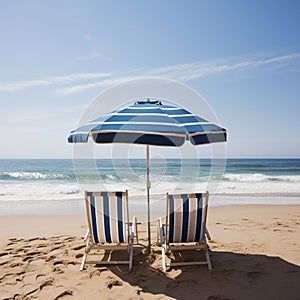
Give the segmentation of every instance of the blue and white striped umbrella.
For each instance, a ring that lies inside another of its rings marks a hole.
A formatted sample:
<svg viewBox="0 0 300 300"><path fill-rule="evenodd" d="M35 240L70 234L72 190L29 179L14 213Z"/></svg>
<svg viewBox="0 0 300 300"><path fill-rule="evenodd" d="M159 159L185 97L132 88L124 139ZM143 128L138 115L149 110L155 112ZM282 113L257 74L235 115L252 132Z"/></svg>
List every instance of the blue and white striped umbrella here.
<svg viewBox="0 0 300 300"><path fill-rule="evenodd" d="M168 105L164 105L159 101L138 101L133 105L114 111L95 120L71 132L68 138L68 143L86 143L90 135L96 143L130 143L163 146L182 146L186 140L190 140L191 144L198 145L226 141L226 130L198 116L197 116L182 108Z"/></svg>
<svg viewBox="0 0 300 300"><path fill-rule="evenodd" d="M227 138L226 129L216 125L182 108L168 105L163 105L160 100L151 101L148 99L135 102L133 105L114 111L95 120L75 130L71 131L67 141L70 143L87 143L90 135L96 143L104 144L105 143L126 143L143 144L147 145L146 152L147 182L148 225L148 242L149 252L151 247L150 224L150 192L151 184L149 178L149 145L164 146L182 146L187 139L194 145L206 144L218 142L225 142Z"/></svg>

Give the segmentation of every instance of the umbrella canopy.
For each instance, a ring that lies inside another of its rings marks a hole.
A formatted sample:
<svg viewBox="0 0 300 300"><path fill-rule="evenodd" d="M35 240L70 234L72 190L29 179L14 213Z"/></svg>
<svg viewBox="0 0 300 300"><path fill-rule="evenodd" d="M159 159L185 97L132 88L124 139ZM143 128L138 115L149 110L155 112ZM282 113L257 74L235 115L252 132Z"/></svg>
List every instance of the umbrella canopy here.
<svg viewBox="0 0 300 300"><path fill-rule="evenodd" d="M150 101L149 99L145 101L138 101L132 105L112 112L96 119L88 124L70 132L68 139L68 143L86 143L90 135L96 143L130 143L163 146L182 146L187 139L194 145L205 144L226 141L226 130L198 116L197 116L182 108L168 105L164 105L159 101Z"/></svg>
<svg viewBox="0 0 300 300"><path fill-rule="evenodd" d="M142 144L147 145L146 151L147 183L148 223L148 232L149 252L151 247L150 226L150 192L151 184L149 178L149 145L181 147L188 139L194 145L206 144L218 142L225 142L227 138L226 129L216 125L182 108L168 105L163 105L161 101L148 99L135 102L133 105L116 110L70 132L68 139L68 143L87 143L90 135L95 142L100 144L111 143L125 143Z"/></svg>

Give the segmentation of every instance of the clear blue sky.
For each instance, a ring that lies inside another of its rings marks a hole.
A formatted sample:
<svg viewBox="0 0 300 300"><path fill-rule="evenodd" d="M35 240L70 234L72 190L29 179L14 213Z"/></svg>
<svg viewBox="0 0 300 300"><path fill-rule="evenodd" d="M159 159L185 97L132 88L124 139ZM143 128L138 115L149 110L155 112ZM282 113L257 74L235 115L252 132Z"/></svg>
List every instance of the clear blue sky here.
<svg viewBox="0 0 300 300"><path fill-rule="evenodd" d="M228 131L229 138L227 149L229 157L300 157L300 5L299 1L125 1L15 1L0 1L0 33L1 38L0 57L0 131L1 137L0 158L72 158L72 146L65 142L69 130L74 129L85 107L102 91L127 79L146 76L159 76L183 82L201 94L213 108L221 123Z"/></svg>

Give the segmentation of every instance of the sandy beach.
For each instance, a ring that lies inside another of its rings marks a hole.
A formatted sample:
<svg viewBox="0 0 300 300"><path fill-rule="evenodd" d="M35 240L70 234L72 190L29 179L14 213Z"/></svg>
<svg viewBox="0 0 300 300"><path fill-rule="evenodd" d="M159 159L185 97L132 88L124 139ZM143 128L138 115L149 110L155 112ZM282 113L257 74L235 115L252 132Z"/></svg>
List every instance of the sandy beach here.
<svg viewBox="0 0 300 300"><path fill-rule="evenodd" d="M0 59L0 300L86 300L169 300L300 300L300 33L300 0L276 1L171 1L82 1L0 1L1 54ZM131 232L134 217L138 217L137 236ZM179 242L184 250L171 252L176 246L172 241ZM195 250L187 249L189 241ZM171 244L163 248L165 240Z"/></svg>
<svg viewBox="0 0 300 300"><path fill-rule="evenodd" d="M1 231L0 238L1 249L0 254L0 299L175 299L299 299L300 291L299 281L300 277L300 205L242 205L211 208L208 215L208 226L212 239L209 244L213 268L210 272L205 266L188 266L169 270L166 274L162 273L160 252L155 250L149 256L141 245L136 245L134 253L134 269L129 275L126 266L97 267L89 264L81 273L79 269L84 249L83 237L86 229L85 215L26 215L0 216ZM143 223L139 228L140 243L146 245L146 227ZM193 252L184 252L183 257L193 257ZM153 224L153 242L155 242L155 224ZM117 252L112 255L123 255Z"/></svg>

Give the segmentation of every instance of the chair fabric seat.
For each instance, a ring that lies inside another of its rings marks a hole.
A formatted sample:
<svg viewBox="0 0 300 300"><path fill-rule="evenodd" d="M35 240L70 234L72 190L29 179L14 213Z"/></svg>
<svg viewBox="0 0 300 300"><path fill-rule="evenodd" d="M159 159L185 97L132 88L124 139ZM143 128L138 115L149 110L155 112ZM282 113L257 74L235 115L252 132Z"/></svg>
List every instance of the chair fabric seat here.
<svg viewBox="0 0 300 300"><path fill-rule="evenodd" d="M183 243L187 242L199 242L200 238L202 218L202 194L195 194L196 197L194 201L190 201L189 195L185 194L178 195L169 195L169 208L170 212L169 217L168 243L179 242Z"/></svg>
<svg viewBox="0 0 300 300"><path fill-rule="evenodd" d="M132 268L133 262L133 248L134 230L136 227L136 220L135 216L132 223L129 222L128 197L128 191L123 192L85 192L85 198L88 228L85 240L86 240L86 246L80 270L84 269L85 264L101 264L105 265L118 264L129 264L129 272ZM103 250L108 250L112 251L117 250L125 250L128 252L129 256L128 260L114 261L109 260L91 261L87 261L87 256L92 249Z"/></svg>
<svg viewBox="0 0 300 300"><path fill-rule="evenodd" d="M212 268L209 255L208 248L206 241L206 223L208 200L208 192L205 193L183 194L170 195L172 194L166 194L166 223L164 226L160 218L159 223L158 231L160 234L160 239L162 255L162 261L163 271L166 271L166 267L189 265L201 265L206 264L209 270ZM169 251L178 251L185 250L203 250L205 255L205 261L189 262L176 262L166 263L166 253Z"/></svg>
<svg viewBox="0 0 300 300"><path fill-rule="evenodd" d="M126 216L125 206L123 204L123 193L121 192L107 193L109 192L101 192L95 193L91 192L87 192L87 196L90 200L88 206L92 232L91 233L93 243L125 243L127 240L126 226L124 219Z"/></svg>

